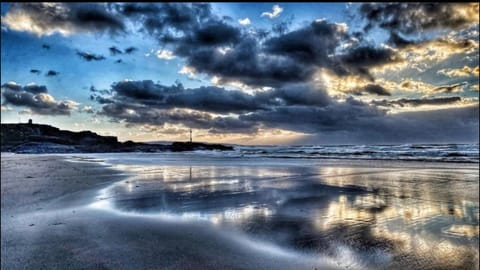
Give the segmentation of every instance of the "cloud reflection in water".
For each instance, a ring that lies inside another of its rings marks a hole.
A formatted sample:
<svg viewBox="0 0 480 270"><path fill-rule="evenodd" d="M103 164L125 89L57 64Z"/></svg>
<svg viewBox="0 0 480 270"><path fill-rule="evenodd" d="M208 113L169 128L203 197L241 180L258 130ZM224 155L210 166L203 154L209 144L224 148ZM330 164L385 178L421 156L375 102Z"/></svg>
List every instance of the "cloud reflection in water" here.
<svg viewBox="0 0 480 270"><path fill-rule="evenodd" d="M354 257L358 265L370 268L398 268L421 269L426 267L474 269L478 267L478 223L478 175L467 169L453 171L439 168L392 169L332 166L328 167L300 166L147 166L122 166L122 170L131 170L135 176L115 184L102 191L102 199L94 204L101 208L111 208L126 214L155 215L162 217L174 217L189 221L207 221L218 227L239 230L264 241L314 254L322 254L340 259L347 254Z"/></svg>

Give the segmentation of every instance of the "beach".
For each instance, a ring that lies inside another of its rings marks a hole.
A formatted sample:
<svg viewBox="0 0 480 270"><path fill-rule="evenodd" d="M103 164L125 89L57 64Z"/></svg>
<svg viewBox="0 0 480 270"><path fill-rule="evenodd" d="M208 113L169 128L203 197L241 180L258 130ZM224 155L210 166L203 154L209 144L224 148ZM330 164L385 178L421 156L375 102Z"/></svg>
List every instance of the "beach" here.
<svg viewBox="0 0 480 270"><path fill-rule="evenodd" d="M409 161L280 159L226 157L217 153L160 153L32 155L2 154L1 169L1 233L2 269L406 269L479 269L478 245L479 241L478 163L423 162Z"/></svg>

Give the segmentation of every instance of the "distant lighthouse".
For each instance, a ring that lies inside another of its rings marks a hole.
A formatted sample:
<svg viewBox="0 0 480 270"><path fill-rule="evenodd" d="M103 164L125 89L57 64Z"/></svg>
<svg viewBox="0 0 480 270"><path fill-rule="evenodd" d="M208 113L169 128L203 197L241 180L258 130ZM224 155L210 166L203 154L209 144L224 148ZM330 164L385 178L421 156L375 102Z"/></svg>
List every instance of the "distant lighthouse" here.
<svg viewBox="0 0 480 270"><path fill-rule="evenodd" d="M192 143L192 129L190 129L189 133L190 131L190 143Z"/></svg>

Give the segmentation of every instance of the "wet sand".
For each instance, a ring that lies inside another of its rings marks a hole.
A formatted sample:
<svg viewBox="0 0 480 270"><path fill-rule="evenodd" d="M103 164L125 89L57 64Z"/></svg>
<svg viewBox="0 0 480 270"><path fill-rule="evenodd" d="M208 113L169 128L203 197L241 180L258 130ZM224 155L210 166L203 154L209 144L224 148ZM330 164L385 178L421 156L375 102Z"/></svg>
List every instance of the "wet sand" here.
<svg viewBox="0 0 480 270"><path fill-rule="evenodd" d="M131 216L91 207L92 202L99 201L98 192L117 182L126 180L131 174L107 167L94 162L70 162L65 160L65 156L45 155L2 155L1 169L1 269L334 269L338 267L336 262L321 256L307 256L279 249L274 245L242 237L203 222L186 222L176 219L158 218L145 215Z"/></svg>

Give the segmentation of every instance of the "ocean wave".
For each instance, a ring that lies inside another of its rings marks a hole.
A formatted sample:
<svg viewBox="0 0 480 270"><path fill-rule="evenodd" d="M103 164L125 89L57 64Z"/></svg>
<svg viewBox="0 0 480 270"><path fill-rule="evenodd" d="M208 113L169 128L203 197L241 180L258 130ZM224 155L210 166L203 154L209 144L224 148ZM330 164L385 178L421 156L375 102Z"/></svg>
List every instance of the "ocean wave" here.
<svg viewBox="0 0 480 270"><path fill-rule="evenodd" d="M456 162L479 163L479 144L404 144L402 145L349 145L333 146L329 145L287 146L235 146L235 151L227 155L231 157L248 157L255 158L259 157L264 158L284 158L323 159L351 159L374 160L391 160L414 161Z"/></svg>

